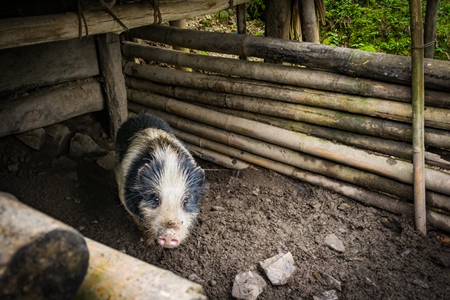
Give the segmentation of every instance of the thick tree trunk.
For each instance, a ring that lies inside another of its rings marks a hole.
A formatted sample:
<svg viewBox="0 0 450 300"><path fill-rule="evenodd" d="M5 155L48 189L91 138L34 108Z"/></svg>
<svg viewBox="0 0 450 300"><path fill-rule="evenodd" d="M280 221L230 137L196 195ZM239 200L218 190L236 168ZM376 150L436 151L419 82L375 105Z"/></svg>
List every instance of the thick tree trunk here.
<svg viewBox="0 0 450 300"><path fill-rule="evenodd" d="M378 53L365 52L360 50L336 47L310 43L303 43L272 38L264 37L234 35L223 33L203 32L191 30L183 30L154 24L152 27L143 27L131 30L131 35L140 38L177 46L187 47L193 49L239 55L244 55L289 62L312 68L326 70L347 75L410 85L411 81L411 57ZM450 91L450 61L426 59L424 64L425 76L425 87Z"/></svg>
<svg viewBox="0 0 450 300"><path fill-rule="evenodd" d="M92 81L81 84L72 84L57 90L53 90L37 95L32 95L18 101L7 103L0 106L0 137L23 132L55 124L86 113L99 111L105 108L104 100L100 83L96 81Z"/></svg>
<svg viewBox="0 0 450 300"><path fill-rule="evenodd" d="M72 299L82 282L88 268L89 252L82 235L72 228L21 203L12 195L0 192L0 299Z"/></svg>
<svg viewBox="0 0 450 300"><path fill-rule="evenodd" d="M302 25L303 41L308 42L319 44L320 42L319 30L317 18L317 14L315 6L315 0L300 0L300 13L301 11L300 17Z"/></svg>
<svg viewBox="0 0 450 300"><path fill-rule="evenodd" d="M279 1L271 0L266 0L265 19L265 36L270 37L281 38L279 39L289 40L290 21L291 15L291 0L277 0Z"/></svg>
<svg viewBox="0 0 450 300"><path fill-rule="evenodd" d="M438 5L439 0L426 0L426 10L424 32L424 42L425 46L424 51L424 57L430 59L434 58L435 43L436 39L436 26L438 9L439 3Z"/></svg>

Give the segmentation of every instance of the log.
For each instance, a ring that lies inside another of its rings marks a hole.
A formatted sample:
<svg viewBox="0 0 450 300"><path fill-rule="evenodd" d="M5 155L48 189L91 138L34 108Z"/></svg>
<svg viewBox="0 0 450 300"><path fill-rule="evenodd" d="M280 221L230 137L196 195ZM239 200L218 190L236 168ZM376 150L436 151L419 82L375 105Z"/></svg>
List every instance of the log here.
<svg viewBox="0 0 450 300"><path fill-rule="evenodd" d="M294 131L300 132L333 141L336 141L343 144L380 153L391 156L401 158L408 161L412 161L413 154L411 145L408 143L364 135L357 134L345 131L299 122L252 113L237 110L211 106L204 106L207 108L220 112L256 121ZM425 151L425 160L428 165L435 166L445 169L450 169L450 153L445 151L436 153Z"/></svg>
<svg viewBox="0 0 450 300"><path fill-rule="evenodd" d="M202 287L198 284L189 281L176 275L169 271L161 269L99 243L90 239L86 238L87 245L90 253L89 266L88 272L79 290L73 300L90 299L137 299L186 300L191 299L206 300Z"/></svg>
<svg viewBox="0 0 450 300"><path fill-rule="evenodd" d="M426 3L425 21L424 30L424 43L426 46L424 49L424 57L430 59L434 58L434 54L436 39L436 26L438 10L439 5L438 0L427 0Z"/></svg>
<svg viewBox="0 0 450 300"><path fill-rule="evenodd" d="M103 34L98 37L99 56L99 60L105 86L108 113L109 117L110 136L114 139L117 131L122 123L126 121L127 117L127 107L126 88L122 71L122 59L120 47L120 39L118 35L110 33Z"/></svg>
<svg viewBox="0 0 450 300"><path fill-rule="evenodd" d="M412 63L411 67L412 73L412 98L413 118L412 131L413 153L414 196L415 218L416 229L424 235L426 235L426 213L425 186L424 171L425 173L424 152L425 145L424 138L424 133L425 129L424 120L424 66L423 31L421 0L409 0L410 13L412 57Z"/></svg>
<svg viewBox="0 0 450 300"><path fill-rule="evenodd" d="M299 152L234 133L219 129L186 119L158 110L130 102L129 107L133 112L147 112L161 117L170 123L174 129L176 135L184 141L207 149L236 157L239 151L244 151L298 168L304 170L336 179L384 193L399 197L407 201L413 202L413 187L384 177L341 165L309 155L303 154ZM427 205L444 210L450 212L450 198L440 194L428 191L427 194Z"/></svg>
<svg viewBox="0 0 450 300"><path fill-rule="evenodd" d="M265 37L258 37L249 35L245 36L222 33L204 32L178 29L160 25L152 25L131 30L131 35L135 37L176 46L207 51L239 55L244 55L293 63L316 69L321 69L352 76L410 85L411 79L411 57L387 54L367 52L355 49L343 48L304 42L288 41L280 39ZM449 91L450 81L450 61L425 59L424 67L425 71L425 87Z"/></svg>
<svg viewBox="0 0 450 300"><path fill-rule="evenodd" d="M66 13L38 16L18 18L0 19L0 49L16 47L40 43L77 38L79 37L79 31L78 14L71 12ZM159 7L162 15L163 21L168 21L193 18L193 17L216 12L230 7L230 0L202 1L182 1L160 0ZM138 2L116 5L111 8L112 13L120 19L129 29L143 26L153 24L154 20L154 13L153 9L149 8L148 2L143 1ZM84 10L84 14L87 24L89 35L93 35L114 32L121 32L125 30L120 24L116 22L112 16L102 9ZM248 0L233 0L234 5L245 3ZM86 32L84 26L82 26L82 35L86 37Z"/></svg>
<svg viewBox="0 0 450 300"><path fill-rule="evenodd" d="M0 50L0 93L3 94L19 91L23 91L42 86L71 81L100 75L97 59L97 54L94 38L90 37L82 40L75 39L12 49L6 49Z"/></svg>
<svg viewBox="0 0 450 300"><path fill-rule="evenodd" d="M0 107L0 137L23 132L47 126L64 121L77 116L91 112L99 111L105 108L101 86L99 82L94 81L91 81L80 84L72 84L55 90L51 90L35 95L31 95L18 101L2 104Z"/></svg>
<svg viewBox="0 0 450 300"><path fill-rule="evenodd" d="M314 0L299 0L300 6L300 17L303 36L303 41L308 42L320 44L319 27L317 19L317 14Z"/></svg>
<svg viewBox="0 0 450 300"><path fill-rule="evenodd" d="M290 97L297 91L304 91L297 88L292 92L285 85L291 85L319 90L377 98L411 103L411 87L404 86L361 78L357 79L349 76L297 67L273 64L266 64L255 62L239 61L234 59L201 55L193 53L182 53L154 46L125 42L122 49L125 56L138 57L148 60L181 66L250 79L254 79L259 81L246 81L239 79L215 76L211 78L222 83L224 89L229 86L227 92L280 100ZM425 90L425 102L427 106L450 108L450 93L446 93L432 90ZM267 91L266 87L279 90L277 92ZM278 85L265 83L260 81L266 81L278 83ZM258 86L257 90L252 92L251 86ZM263 93L271 97L260 95ZM283 93L279 94L282 89Z"/></svg>
<svg viewBox="0 0 450 300"><path fill-rule="evenodd" d="M269 100L261 101L260 108L265 110L268 114L281 116L295 120L299 120L333 128L341 129L369 135L379 136L391 139L398 139L404 141L411 141L412 135L410 126L402 123L368 117L358 116L356 117L352 114L327 110L308 106L297 106L298 110L291 105L286 104L282 106L293 108L280 111L281 106L268 104ZM198 82L202 79L210 80L208 75L198 76L203 74L192 74L189 76L183 76L175 70L131 63L127 63L124 69L125 74L139 78L151 80L168 84L173 84L178 85L182 82L186 82L184 86L192 84L192 82ZM427 145L435 146L439 148L450 149L450 132L437 129L428 128L425 134ZM249 103L244 103L238 107L243 110L250 108L244 106Z"/></svg>
<svg viewBox="0 0 450 300"><path fill-rule="evenodd" d="M403 161L368 153L364 151L318 138L261 123L224 114L190 104L181 102L174 99L154 94L150 94L128 89L128 98L141 104L165 111L210 125L287 148L339 163L345 165L407 183L411 184L413 179L412 172L412 164ZM427 185L430 190L450 196L450 186L446 183L450 182L450 174L427 168L425 176Z"/></svg>
<svg viewBox="0 0 450 300"><path fill-rule="evenodd" d="M89 252L82 235L72 228L20 202L10 194L0 192L0 299L72 299L82 282L88 268Z"/></svg>

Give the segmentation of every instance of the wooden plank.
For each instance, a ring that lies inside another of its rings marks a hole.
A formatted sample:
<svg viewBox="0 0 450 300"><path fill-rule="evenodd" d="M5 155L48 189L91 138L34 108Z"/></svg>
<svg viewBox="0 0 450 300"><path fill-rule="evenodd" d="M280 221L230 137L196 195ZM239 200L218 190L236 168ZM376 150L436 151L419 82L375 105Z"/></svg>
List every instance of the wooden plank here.
<svg viewBox="0 0 450 300"><path fill-rule="evenodd" d="M67 82L78 79L99 75L96 50L94 38L88 38L81 40L75 39L17 48L0 50L0 94L10 92L18 91L56 83Z"/></svg>
<svg viewBox="0 0 450 300"><path fill-rule="evenodd" d="M53 41L72 39L79 37L79 28L78 15L72 12L68 12L63 14L4 19L0 20L0 49L17 47L22 46ZM226 0L210 0L206 1L198 0L182 1L160 0L159 5L163 21L170 21L193 17L216 12L230 7L230 3L238 5L249 1L247 0L236 0L232 1ZM154 20L154 14L153 9L150 9L148 1L141 1L132 3L112 6L111 10L129 29L153 24ZM89 33L91 35L113 32L121 32L125 29L118 23L105 10L86 10L84 13ZM86 32L83 23L82 30L82 35L86 37Z"/></svg>
<svg viewBox="0 0 450 300"><path fill-rule="evenodd" d="M117 131L120 126L127 118L127 107L126 88L124 78L122 71L122 58L120 46L120 37L116 34L108 33L99 36L98 40L99 52L99 59L105 87L108 113L109 114L110 134L114 138Z"/></svg>
<svg viewBox="0 0 450 300"><path fill-rule="evenodd" d="M8 135L27 131L50 125L87 113L97 111L104 109L104 101L100 82L92 81L81 84L73 84L57 90L53 90L37 95L32 95L20 100L0 105L0 137Z"/></svg>

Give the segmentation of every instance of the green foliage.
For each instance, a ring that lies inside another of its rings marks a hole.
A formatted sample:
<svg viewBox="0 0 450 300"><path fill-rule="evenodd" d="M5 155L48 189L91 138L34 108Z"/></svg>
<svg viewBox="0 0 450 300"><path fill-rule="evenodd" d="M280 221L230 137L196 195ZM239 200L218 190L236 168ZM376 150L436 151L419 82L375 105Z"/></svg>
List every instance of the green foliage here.
<svg viewBox="0 0 450 300"><path fill-rule="evenodd" d="M327 26L322 26L320 30L323 44L354 48L366 51L381 52L402 55L410 55L410 30L409 5L408 1L400 0L325 0ZM445 1L440 1L440 7L438 12L437 31L437 37L438 43L435 58L442 59L447 59L450 52L450 3L444 3ZM423 11L425 15L425 1L423 1L424 4Z"/></svg>
<svg viewBox="0 0 450 300"><path fill-rule="evenodd" d="M249 2L248 1L246 10L248 17L248 19L253 20L264 21L265 9L265 1L263 0L253 0Z"/></svg>

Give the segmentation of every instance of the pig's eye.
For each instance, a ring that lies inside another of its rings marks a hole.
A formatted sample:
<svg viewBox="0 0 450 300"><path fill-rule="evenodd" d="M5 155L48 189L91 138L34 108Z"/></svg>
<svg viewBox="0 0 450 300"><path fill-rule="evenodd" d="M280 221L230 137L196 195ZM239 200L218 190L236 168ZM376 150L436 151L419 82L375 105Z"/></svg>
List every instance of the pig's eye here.
<svg viewBox="0 0 450 300"><path fill-rule="evenodd" d="M149 205L154 208L158 207L160 204L160 198L155 194L151 194L146 198L148 199L146 199Z"/></svg>

